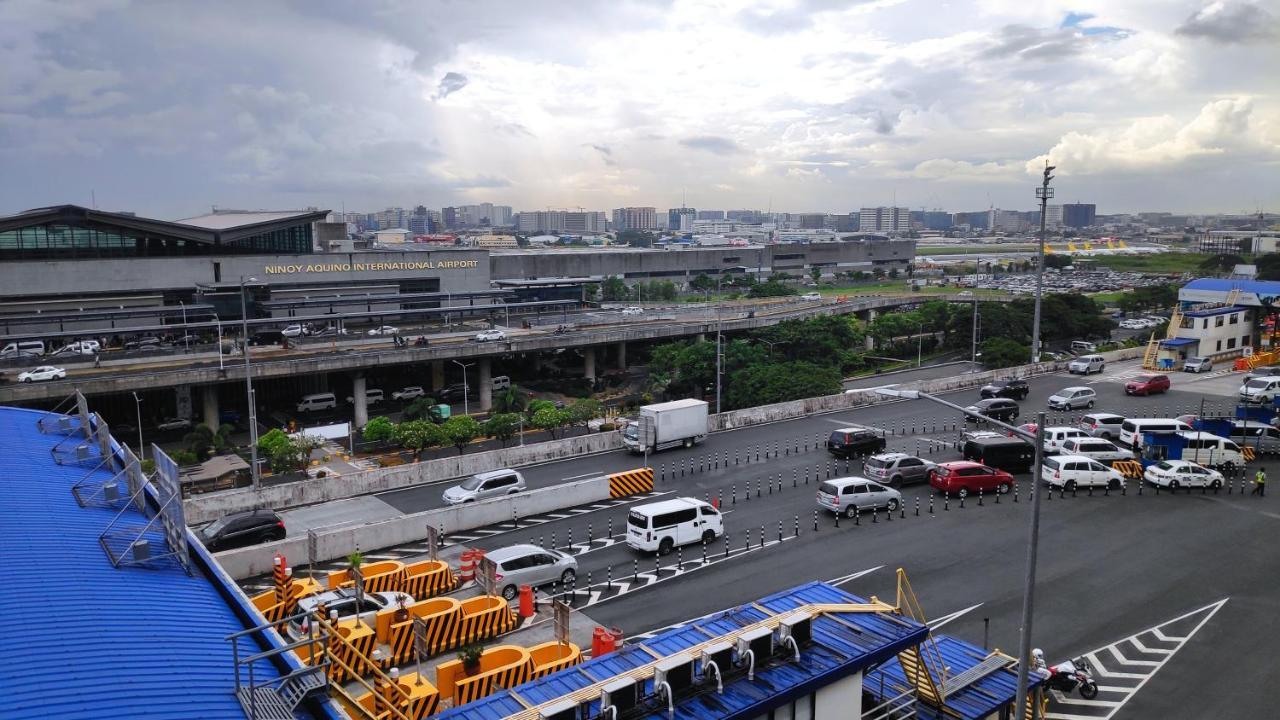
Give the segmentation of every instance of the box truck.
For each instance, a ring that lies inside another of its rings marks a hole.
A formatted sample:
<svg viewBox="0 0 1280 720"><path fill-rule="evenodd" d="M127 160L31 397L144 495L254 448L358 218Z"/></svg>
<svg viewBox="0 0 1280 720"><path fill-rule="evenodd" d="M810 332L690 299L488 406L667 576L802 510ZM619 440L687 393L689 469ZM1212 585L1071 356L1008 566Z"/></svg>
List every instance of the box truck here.
<svg viewBox="0 0 1280 720"><path fill-rule="evenodd" d="M705 440L708 429L708 402L692 399L686 399L640 407L639 419L628 424L624 431L624 443L632 453L654 452L677 446L690 447Z"/></svg>

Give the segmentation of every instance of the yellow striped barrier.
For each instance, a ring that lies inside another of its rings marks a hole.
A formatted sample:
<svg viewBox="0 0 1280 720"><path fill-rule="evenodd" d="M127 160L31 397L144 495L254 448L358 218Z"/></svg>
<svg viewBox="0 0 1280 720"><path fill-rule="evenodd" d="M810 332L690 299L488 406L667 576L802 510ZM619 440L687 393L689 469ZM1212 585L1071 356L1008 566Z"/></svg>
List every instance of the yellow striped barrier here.
<svg viewBox="0 0 1280 720"><path fill-rule="evenodd" d="M376 676L373 689L354 698L354 702L365 717L381 719L402 716L411 720L422 720L437 712L440 702L440 694L433 684L424 678L420 679L416 673L410 672L399 677L395 684L400 690L392 689L390 680L378 682ZM389 708L393 708L399 713L394 716ZM380 690L383 696L377 695Z"/></svg>
<svg viewBox="0 0 1280 720"><path fill-rule="evenodd" d="M508 689L582 662L581 650L576 644L551 641L527 649L513 645L496 646L484 650L480 659L480 671L466 676L460 660L452 660L436 666L437 685L441 696L452 700L455 707L483 698L500 689Z"/></svg>
<svg viewBox="0 0 1280 720"><path fill-rule="evenodd" d="M400 590L403 584L405 575L405 564L399 561L392 560L369 563L361 566L360 572L364 579L364 592L369 593L396 591Z"/></svg>
<svg viewBox="0 0 1280 720"><path fill-rule="evenodd" d="M1138 460L1118 460L1112 462L1112 467L1121 472L1127 479L1139 479L1143 477L1143 466Z"/></svg>
<svg viewBox="0 0 1280 720"><path fill-rule="evenodd" d="M531 667L529 680L535 680L570 666L576 665L582 662L581 649L575 644L556 641L551 641L529 648Z"/></svg>
<svg viewBox="0 0 1280 720"><path fill-rule="evenodd" d="M399 590L412 596L419 601L456 589L459 584L457 575L446 562L438 560L434 561L428 560L406 565L403 583Z"/></svg>
<svg viewBox="0 0 1280 720"><path fill-rule="evenodd" d="M1243 457L1246 462L1250 462L1254 460L1256 456L1256 451L1254 447L1250 446L1242 446L1241 448Z"/></svg>
<svg viewBox="0 0 1280 720"><path fill-rule="evenodd" d="M322 588L318 582L309 578L291 580L285 591L285 602L278 602L278 589L274 588L259 594L250 599L255 608L259 611L268 622L276 622L293 613L299 599L318 593Z"/></svg>
<svg viewBox="0 0 1280 720"><path fill-rule="evenodd" d="M457 647L495 636L513 629L517 625L518 615L501 596L482 596L466 599L461 603L457 624L450 648Z"/></svg>
<svg viewBox="0 0 1280 720"><path fill-rule="evenodd" d="M615 473L608 475L610 494L610 498L619 498L653 491L654 483L654 472L652 468L645 467L634 470Z"/></svg>

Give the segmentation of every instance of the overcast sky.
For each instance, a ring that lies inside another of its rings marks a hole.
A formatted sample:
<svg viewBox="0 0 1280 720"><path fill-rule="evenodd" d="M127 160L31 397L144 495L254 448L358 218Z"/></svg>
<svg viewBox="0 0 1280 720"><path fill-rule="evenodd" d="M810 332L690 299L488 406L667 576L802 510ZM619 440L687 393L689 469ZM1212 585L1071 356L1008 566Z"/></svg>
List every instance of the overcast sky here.
<svg viewBox="0 0 1280 720"><path fill-rule="evenodd" d="M572 0L338 0L175 2L0 0L0 213L69 202L174 219L222 207L374 210L391 205L432 207L488 201L526 209L639 205L761 209L844 212L866 205L1028 209L1044 158L1058 165L1057 200L1097 203L1100 212L1280 210L1280 0L1217 0L978 0L778 0L767 2Z"/></svg>

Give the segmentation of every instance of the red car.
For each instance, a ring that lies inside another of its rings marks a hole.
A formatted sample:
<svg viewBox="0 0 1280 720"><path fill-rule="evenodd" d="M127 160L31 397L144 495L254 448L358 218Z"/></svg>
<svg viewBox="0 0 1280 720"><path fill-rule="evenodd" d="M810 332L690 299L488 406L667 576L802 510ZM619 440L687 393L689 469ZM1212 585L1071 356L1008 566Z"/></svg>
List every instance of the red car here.
<svg viewBox="0 0 1280 720"><path fill-rule="evenodd" d="M947 495L956 495L963 497L981 491L985 493L994 492L1003 494L1009 492L1013 485L1013 477L1008 472L973 462L966 461L942 462L934 469L930 476L930 486Z"/></svg>
<svg viewBox="0 0 1280 720"><path fill-rule="evenodd" d="M1142 374L1125 383L1125 394L1130 395L1148 395L1167 392L1170 388L1170 381L1168 375L1158 374Z"/></svg>

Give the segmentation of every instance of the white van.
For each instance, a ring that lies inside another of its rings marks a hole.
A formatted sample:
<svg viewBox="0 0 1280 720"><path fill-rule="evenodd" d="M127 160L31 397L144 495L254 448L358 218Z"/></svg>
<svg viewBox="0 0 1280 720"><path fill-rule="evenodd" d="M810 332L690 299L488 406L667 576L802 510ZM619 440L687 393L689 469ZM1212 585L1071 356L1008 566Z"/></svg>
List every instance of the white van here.
<svg viewBox="0 0 1280 720"><path fill-rule="evenodd" d="M44 341L22 341L9 343L0 350L0 359L16 358L23 357L36 357L43 356L47 350Z"/></svg>
<svg viewBox="0 0 1280 720"><path fill-rule="evenodd" d="M336 407L337 403L335 395L331 392L308 395L304 396L297 405L297 412L309 412L321 410L332 409Z"/></svg>
<svg viewBox="0 0 1280 720"><path fill-rule="evenodd" d="M366 405L372 405L382 403L385 398L383 390L378 388L367 388L365 392L366 400ZM354 396L348 396L347 399L348 404L354 404Z"/></svg>
<svg viewBox="0 0 1280 720"><path fill-rule="evenodd" d="M1095 343L1077 340L1078 341L1072 341L1070 348L1072 352L1081 353L1093 353L1097 352L1097 347Z"/></svg>
<svg viewBox="0 0 1280 720"><path fill-rule="evenodd" d="M493 390L504 390L511 387L510 377L503 375L492 377L492 386Z"/></svg>
<svg viewBox="0 0 1280 720"><path fill-rule="evenodd" d="M693 498L684 497L634 507L628 516L627 543L633 549L667 555L677 546L713 540L724 533L723 518L719 511L706 502Z"/></svg>
<svg viewBox="0 0 1280 720"><path fill-rule="evenodd" d="M1182 460L1193 462L1206 467L1225 468L1243 467L1244 463L1243 455L1237 443L1208 432L1193 432L1178 432L1185 441L1181 456Z"/></svg>
<svg viewBox="0 0 1280 720"><path fill-rule="evenodd" d="M1046 453L1056 453L1061 451L1063 442L1073 439L1083 439L1089 437L1087 433L1077 427L1064 426L1048 427L1043 429L1043 438L1044 448Z"/></svg>
<svg viewBox="0 0 1280 720"><path fill-rule="evenodd" d="M1175 419L1130 419L1124 421L1121 425L1119 441L1136 449L1135 443L1140 444L1142 433L1161 434L1171 434L1181 432L1189 432L1193 430L1188 424Z"/></svg>

